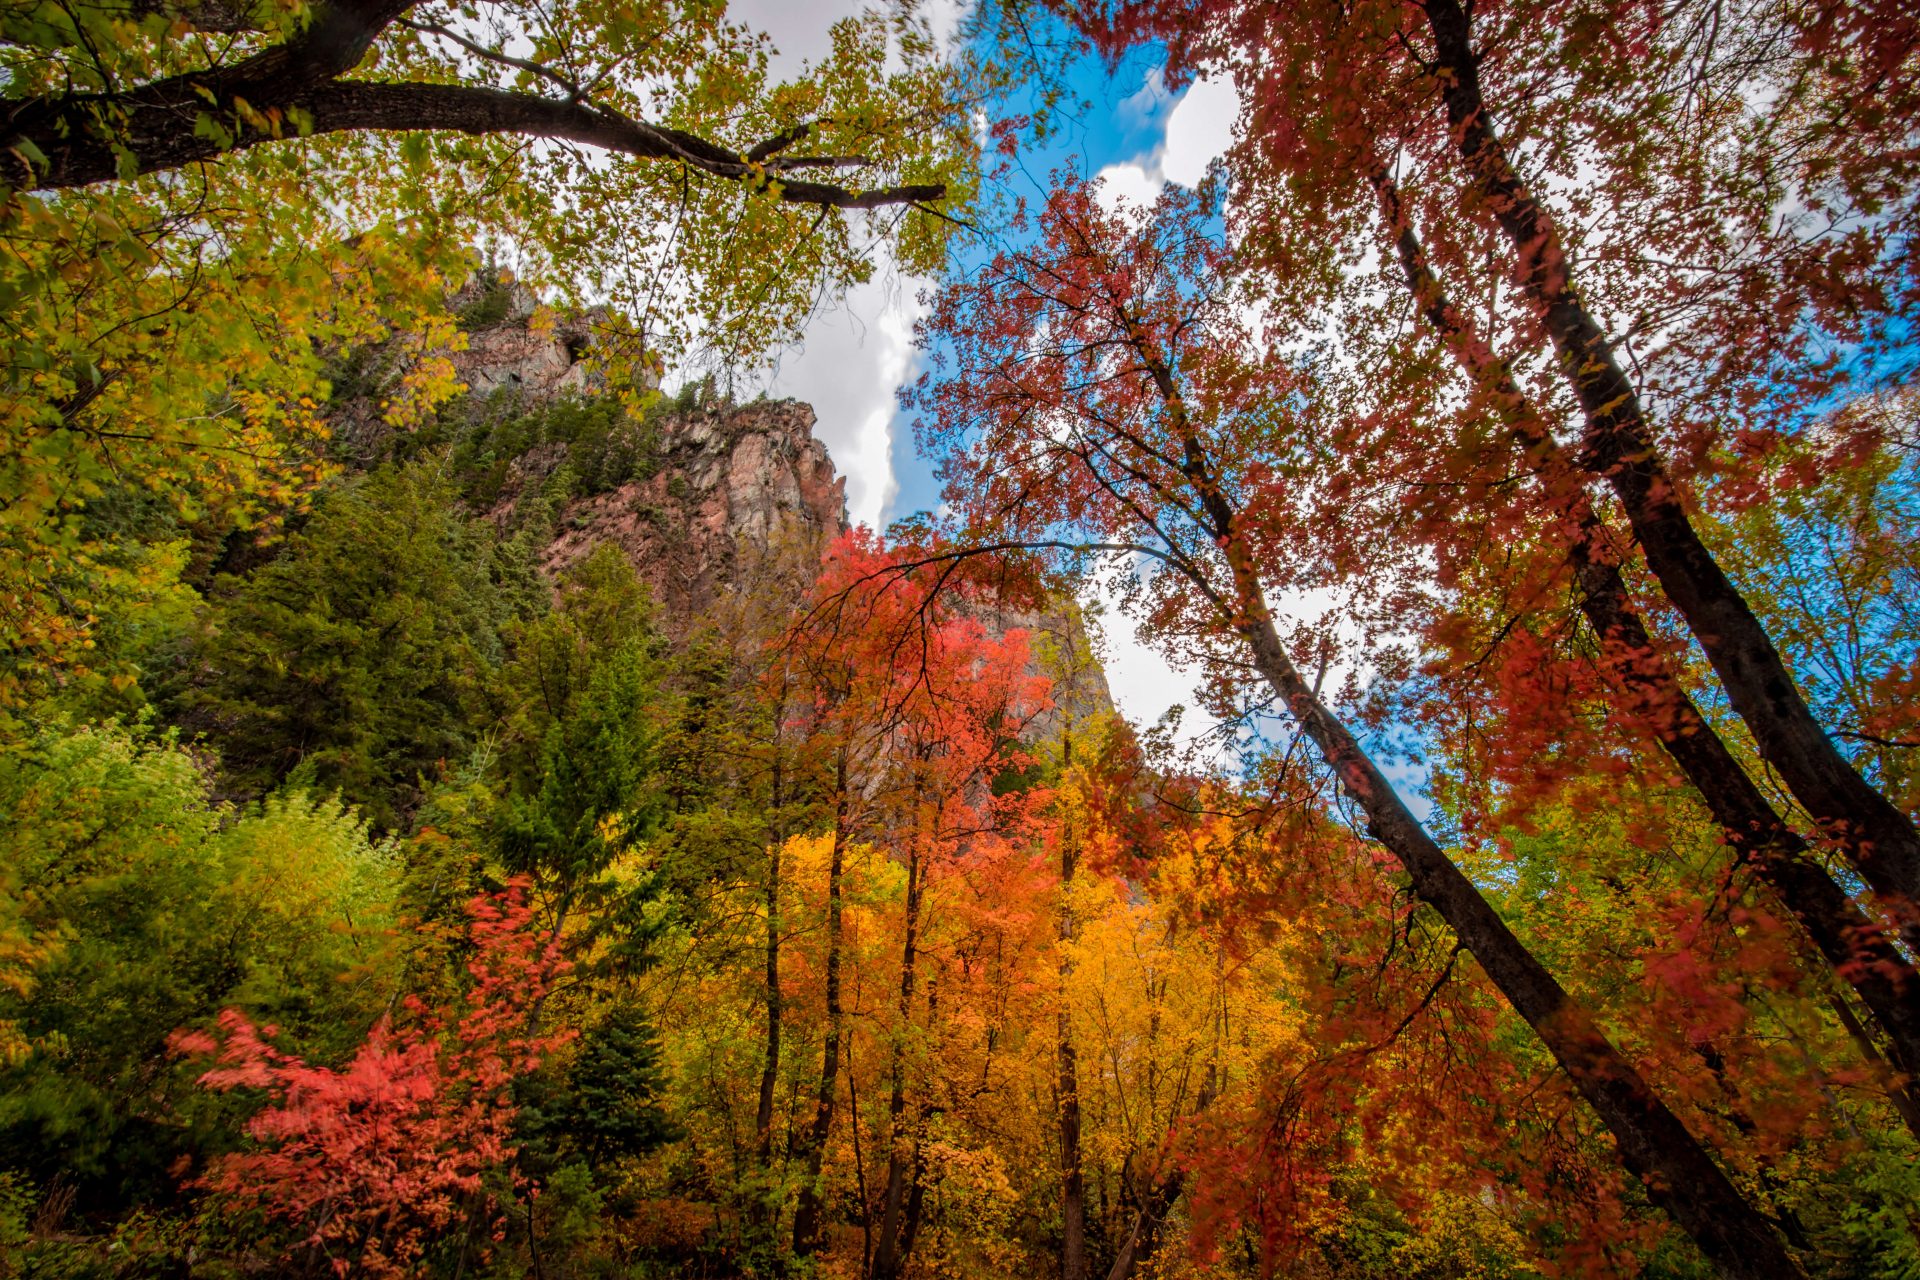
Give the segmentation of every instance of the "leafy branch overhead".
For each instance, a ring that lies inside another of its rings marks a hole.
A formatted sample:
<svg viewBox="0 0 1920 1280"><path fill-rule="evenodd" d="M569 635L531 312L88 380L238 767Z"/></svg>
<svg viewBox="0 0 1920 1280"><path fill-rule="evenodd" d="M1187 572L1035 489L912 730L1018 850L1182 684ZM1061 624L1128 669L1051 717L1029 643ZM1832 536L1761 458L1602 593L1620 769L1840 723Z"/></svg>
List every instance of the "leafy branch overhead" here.
<svg viewBox="0 0 1920 1280"><path fill-rule="evenodd" d="M870 209L941 201L948 193L943 181L904 181L862 186L793 174L885 169L871 155L796 152L804 143L843 131L827 120L797 121L740 150L696 132L649 120L621 106L614 90L627 59L616 52L624 32L604 30L609 56L599 68L574 69L567 59L525 58L489 46L447 20L409 18L413 0L341 0L312 9L305 23L239 58L226 56L241 40L210 41L191 15L172 18L169 29L186 47L208 51L185 68L128 84L105 63L95 63L100 88L78 89L73 82L10 100L7 144L15 186L37 190L67 188L173 170L267 143L335 133L442 131L472 135L508 135L576 144L635 159L671 161L708 176L775 192L782 201L823 208ZM449 69L421 56L424 41L463 53L482 74L472 81L434 78ZM513 71L522 83L514 88L485 83L485 71ZM210 17L215 28L228 25L233 17L222 9ZM87 46L82 24L74 34Z"/></svg>

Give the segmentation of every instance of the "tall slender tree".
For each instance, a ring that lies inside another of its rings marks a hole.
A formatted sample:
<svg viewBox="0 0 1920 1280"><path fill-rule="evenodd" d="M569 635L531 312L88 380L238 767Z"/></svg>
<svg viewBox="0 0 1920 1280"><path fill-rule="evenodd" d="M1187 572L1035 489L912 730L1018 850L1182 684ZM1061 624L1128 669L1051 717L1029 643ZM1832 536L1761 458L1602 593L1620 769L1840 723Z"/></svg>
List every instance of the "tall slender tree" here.
<svg viewBox="0 0 1920 1280"><path fill-rule="evenodd" d="M1288 535L1288 487L1261 450L1290 415L1311 412L1311 387L1280 360L1251 361L1249 335L1228 306L1223 253L1206 229L1207 204L1169 197L1142 227L1103 211L1085 186L1055 193L1041 215L1036 249L1001 253L975 278L942 291L929 328L944 347L942 376L927 375L915 390L923 439L944 458L950 498L984 542L1041 543L1063 523L1103 545L1150 556L1169 569L1159 577L1163 626L1179 615L1193 632L1231 637L1285 714L1298 724L1383 844L1552 1054L1615 1139L1622 1161L1727 1277L1792 1276L1800 1270L1778 1235L1636 1068L1518 938L1397 795L1386 776L1294 663L1271 605L1263 565L1278 560L1275 538Z"/></svg>
<svg viewBox="0 0 1920 1280"><path fill-rule="evenodd" d="M1712 13L1683 10L1665 24L1630 6L1597 5L1579 25L1525 3L1482 9L1447 0L1406 7L1220 3L1063 5L1111 54L1147 38L1166 41L1179 71L1245 66L1247 114L1234 158L1247 194L1246 243L1269 263L1279 294L1330 298L1324 284L1390 151L1420 188L1432 232L1444 227L1445 262L1490 292L1488 308L1529 357L1539 354L1583 429L1570 460L1607 485L1661 591L1705 655L1765 763L1903 921L1920 899L1920 837L1912 819L1866 778L1816 719L1788 663L1688 510L1702 492L1671 460L1711 458L1720 447L1761 448L1822 398L1845 392L1846 364L1817 356L1820 342L1867 343L1876 330L1908 324L1917 295L1901 260L1916 212L1909 161L1885 144L1920 120L1911 87L1920 55L1909 24L1879 31L1856 4L1746 8L1724 31ZM1617 209L1588 231L1553 213L1548 192L1560 169L1586 164ZM1578 89L1529 100L1530 79L1565 72ZM1540 160L1518 161L1504 129L1539 146ZM1622 319L1609 328L1595 308L1594 281ZM1650 390L1672 407L1664 427L1647 408ZM1626 333L1639 331L1652 351L1629 360ZM1775 219L1782 199L1800 200L1804 215ZM1502 275L1516 286L1510 306L1496 300ZM1831 123L1858 116L1858 137Z"/></svg>

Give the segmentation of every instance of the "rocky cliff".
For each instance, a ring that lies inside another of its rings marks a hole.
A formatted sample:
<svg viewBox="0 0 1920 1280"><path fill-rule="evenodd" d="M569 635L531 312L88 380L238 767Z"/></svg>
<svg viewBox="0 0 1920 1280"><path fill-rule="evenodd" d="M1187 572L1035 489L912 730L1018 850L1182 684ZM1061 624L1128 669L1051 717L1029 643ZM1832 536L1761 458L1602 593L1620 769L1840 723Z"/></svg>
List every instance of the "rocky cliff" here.
<svg viewBox="0 0 1920 1280"><path fill-rule="evenodd" d="M809 565L826 542L848 528L844 489L826 449L812 434L816 419L811 407L794 401L765 401L736 406L703 408L661 419L660 468L652 476L568 504L561 513L559 537L546 549L545 568L556 573L603 543L620 546L649 585L669 618L686 619L706 610L724 593L740 586L744 556L787 549Z"/></svg>
<svg viewBox="0 0 1920 1280"><path fill-rule="evenodd" d="M557 537L544 549L543 568L556 574L606 543L619 547L649 585L670 631L680 630L731 594L758 592L799 599L826 543L849 527L844 489L826 447L812 434L817 421L811 406L793 401L759 401L740 405L696 402L649 419L651 464L643 476L569 501L559 512ZM503 394L527 409L602 390L591 363L592 317L539 328L529 325L535 301L522 289L494 299L454 362L460 378L475 394ZM1081 714L1113 708L1103 671L1086 653L1086 632L1078 610L1065 603L1042 612L982 607L975 612L995 632L1021 628L1066 661L1070 674L1056 668L1056 703ZM570 458L567 443L534 444L512 461L493 516L504 524L518 501ZM463 302L470 315L487 299L476 294ZM1057 721L1049 715L1035 732L1050 735Z"/></svg>

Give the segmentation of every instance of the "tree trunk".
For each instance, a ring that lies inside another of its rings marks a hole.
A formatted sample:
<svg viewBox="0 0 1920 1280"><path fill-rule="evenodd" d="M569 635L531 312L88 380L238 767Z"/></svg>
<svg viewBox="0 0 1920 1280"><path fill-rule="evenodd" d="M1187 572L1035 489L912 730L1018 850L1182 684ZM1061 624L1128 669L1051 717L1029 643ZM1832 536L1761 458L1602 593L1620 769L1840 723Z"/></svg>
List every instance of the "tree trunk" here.
<svg viewBox="0 0 1920 1280"><path fill-rule="evenodd" d="M925 1199L926 1144L929 1122L940 1110L928 1107L924 1098L915 1105L911 1127L913 1135L913 1153L897 1254L897 1271L903 1272L912 1256L918 1233L923 1221ZM926 985L927 1003L927 1034L931 1040L938 1028L936 974L929 975Z"/></svg>
<svg viewBox="0 0 1920 1280"><path fill-rule="evenodd" d="M1241 631L1253 650L1256 666L1301 723L1349 794L1368 816L1371 830L1403 864L1421 898L1433 905L1507 999L1540 1037L1615 1138L1625 1166L1645 1184L1651 1198L1673 1216L1729 1280L1777 1280L1802 1274L1764 1218L1748 1204L1696 1139L1641 1078L1636 1068L1603 1034L1587 1011L1576 1004L1425 831L1343 724L1322 705L1288 658L1262 601Z"/></svg>
<svg viewBox="0 0 1920 1280"><path fill-rule="evenodd" d="M1635 388L1619 364L1614 348L1577 294L1557 229L1514 170L1482 99L1467 13L1458 0L1425 0L1446 107L1462 159L1518 257L1523 288L1551 338L1563 372L1576 392L1587 420L1581 463L1608 482L1621 503L1651 569L1701 645L1764 757L1829 836L1845 849L1865 880L1907 920L1920 900L1920 836L1911 820L1859 774L1818 725L1764 628L1696 531L1660 456Z"/></svg>
<svg viewBox="0 0 1920 1280"><path fill-rule="evenodd" d="M772 1162L774 1106L780 1059L783 1004L780 989L780 923L779 900L782 854L781 845L776 842L769 845L765 902L766 924L764 967L766 1006L766 1039L756 1118L757 1151L762 1168L770 1167Z"/></svg>
<svg viewBox="0 0 1920 1280"><path fill-rule="evenodd" d="M1777 1280L1804 1275L1766 1219L1746 1201L1705 1149L1600 1029L1589 1012L1573 1001L1416 819L1346 726L1326 707L1292 662L1276 629L1235 510L1214 477L1205 450L1186 423L1181 400L1167 365L1148 355L1149 367L1185 447L1185 470L1232 574L1229 624L1242 636L1258 669L1369 821L1368 834L1383 843L1407 871L1417 895L1433 906L1512 1006L1534 1030L1615 1139L1623 1163L1728 1280Z"/></svg>
<svg viewBox="0 0 1920 1280"><path fill-rule="evenodd" d="M903 1271L912 1255L918 1233L923 1221L925 1198L925 1137L926 1115L922 1113L916 1117L913 1155L898 1252L898 1270Z"/></svg>
<svg viewBox="0 0 1920 1280"><path fill-rule="evenodd" d="M1136 1271L1150 1261L1158 1247L1165 1221L1183 1188L1184 1176L1180 1170L1174 1169L1149 1189L1126 1240L1122 1244L1106 1280L1130 1280Z"/></svg>
<svg viewBox="0 0 1920 1280"><path fill-rule="evenodd" d="M778 717L784 713L784 692L776 715L770 795L767 867L764 900L765 923L764 964L766 1036L756 1115L756 1154L760 1171L770 1175L773 1165L773 1127L781 1048L783 1003L780 987L780 897L784 835L784 767ZM768 1219L767 1206L757 1200L750 1214L756 1222Z"/></svg>
<svg viewBox="0 0 1920 1280"><path fill-rule="evenodd" d="M793 1237L793 1251L805 1257L819 1247L823 1213L820 1182L824 1153L831 1131L841 1048L843 1018L841 988L843 913L842 885L848 811L848 774L847 747L843 742L836 765L835 814L827 882L827 948L824 979L826 1028L821 1076L812 1121L804 1135L801 1155L807 1169L797 1203Z"/></svg>
<svg viewBox="0 0 1920 1280"><path fill-rule="evenodd" d="M890 1106L890 1150L880 1229L872 1269L873 1280L896 1280L905 1257L900 1248L901 1227L913 1150L906 1120L906 1041L910 1031L917 962L916 948L923 875L917 839L909 852L903 948L898 1000L898 1026L892 1052Z"/></svg>
<svg viewBox="0 0 1920 1280"><path fill-rule="evenodd" d="M1061 829L1060 882L1061 899L1057 919L1057 936L1061 947L1058 976L1060 1007L1057 1017L1057 1098L1063 1229L1061 1263L1061 1280L1087 1280L1085 1191L1081 1157L1081 1115L1078 1093L1077 1064L1068 989L1074 967L1069 948L1075 937L1075 924L1070 904L1072 884L1076 871L1077 854L1070 814ZM1064 741L1063 764L1071 766L1072 740L1069 732Z"/></svg>
<svg viewBox="0 0 1920 1280"><path fill-rule="evenodd" d="M1538 412L1474 326L1444 295L1384 167L1374 163L1370 176L1398 251L1404 281L1424 317L1476 385L1491 394L1555 513L1572 527L1566 553L1578 588L1579 606L1601 642L1604 659L1643 717L1659 727L1659 743L1700 795L1737 856L1749 861L1795 918L1832 969L1853 987L1885 1033L1890 1064L1909 1077L1920 1076L1920 974L1810 854L1805 841L1782 819L1698 709L1658 650L1631 601L1603 524ZM1903 1097L1902 1116L1913 1113L1912 1099Z"/></svg>

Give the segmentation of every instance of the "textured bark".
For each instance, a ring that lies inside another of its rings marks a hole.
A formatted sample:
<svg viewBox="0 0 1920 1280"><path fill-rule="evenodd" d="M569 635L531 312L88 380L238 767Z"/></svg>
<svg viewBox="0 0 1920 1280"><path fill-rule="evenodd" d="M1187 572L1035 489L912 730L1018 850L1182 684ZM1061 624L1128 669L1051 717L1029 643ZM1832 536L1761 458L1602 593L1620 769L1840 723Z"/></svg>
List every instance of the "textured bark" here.
<svg viewBox="0 0 1920 1280"><path fill-rule="evenodd" d="M359 65L377 36L416 0L362 0L325 5L302 35L235 64L179 75L116 93L74 93L9 101L4 149L36 148L47 160L34 164L33 189L67 188L173 169L285 138L351 131L448 131L473 135L506 134L571 141L643 160L674 160L723 180L758 181L763 173L782 182L781 199L793 203L851 209L940 200L945 188L916 184L861 193L833 183L787 177L797 169L839 166L839 158L774 155L791 139L772 139L746 155L683 131L640 121L591 103L467 85L388 83L341 79ZM211 117L232 135L225 140L195 133L202 117ZM263 130L248 119L273 121Z"/></svg>
<svg viewBox="0 0 1920 1280"><path fill-rule="evenodd" d="M910 1172L918 1154L918 1138L907 1121L906 1072L906 1039L910 1026L917 971L917 938L923 886L923 870L917 850L909 853L902 960L898 999L899 1030L892 1052L889 1105L890 1149L881 1221L871 1271L876 1280L896 1280L905 1262L902 1232Z"/></svg>
<svg viewBox="0 0 1920 1280"><path fill-rule="evenodd" d="M797 1203L793 1234L793 1252L805 1256L819 1248L824 1209L820 1187L823 1158L832 1127L844 1022L841 985L843 918L843 873L849 805L847 751L843 744L836 765L835 814L827 877L827 946L824 973L824 994L826 1026L821 1074L812 1121L804 1133L799 1154L806 1168Z"/></svg>
<svg viewBox="0 0 1920 1280"><path fill-rule="evenodd" d="M1567 993L1425 830L1343 722L1334 715L1296 668L1280 638L1236 511L1212 472L1212 463L1197 435L1187 425L1181 397L1170 368L1149 350L1138 351L1158 388L1174 433L1184 446L1184 474L1231 573L1228 622L1244 640L1256 669L1317 748L1339 783L1367 817L1369 835L1384 844L1406 871L1419 898L1432 905L1501 993L1539 1037L1614 1138L1623 1164L1646 1188L1650 1198L1680 1225L1727 1280L1777 1280L1804 1275L1766 1219L1745 1200L1718 1164L1579 1004Z"/></svg>
<svg viewBox="0 0 1920 1280"><path fill-rule="evenodd" d="M1700 795L1737 856L1750 862L1839 977L1852 986L1886 1035L1888 1060L1896 1071L1910 1078L1920 1074L1920 977L1907 959L1811 856L1806 841L1783 820L1707 721L1662 656L1632 603L1604 525L1536 408L1467 317L1446 297L1409 222L1390 177L1376 164L1370 177L1396 244L1404 280L1426 321L1495 406L1522 449L1552 509L1568 529L1567 558L1578 587L1578 605L1599 639L1608 667L1643 718L1659 726L1659 743ZM1904 1117L1914 1111L1905 1081L1893 1082Z"/></svg>
<svg viewBox="0 0 1920 1280"><path fill-rule="evenodd" d="M1920 836L1911 820L1854 769L1814 718L1768 634L1698 534L1657 449L1635 387L1621 367L1615 351L1573 286L1564 247L1550 217L1515 172L1483 102L1467 12L1457 0L1425 0L1446 109L1459 151L1484 200L1518 256L1523 291L1537 313L1584 411L1586 428L1580 463L1607 480L1631 524L1649 567L1698 640L1761 752L1827 835L1842 847L1870 885L1897 910L1908 914L1920 900Z"/></svg>
<svg viewBox="0 0 1920 1280"><path fill-rule="evenodd" d="M1747 1203L1712 1158L1580 1006L1575 1003L1425 831L1343 724L1322 704L1291 663L1262 600L1241 593L1250 613L1240 630L1252 650L1256 667L1300 722L1346 790L1367 815L1373 834L1400 860L1421 899L1432 904L1513 1007L1537 1033L1615 1139L1625 1166L1646 1185L1651 1199L1667 1211L1729 1280L1759 1280L1802 1275L1765 1219Z"/></svg>

